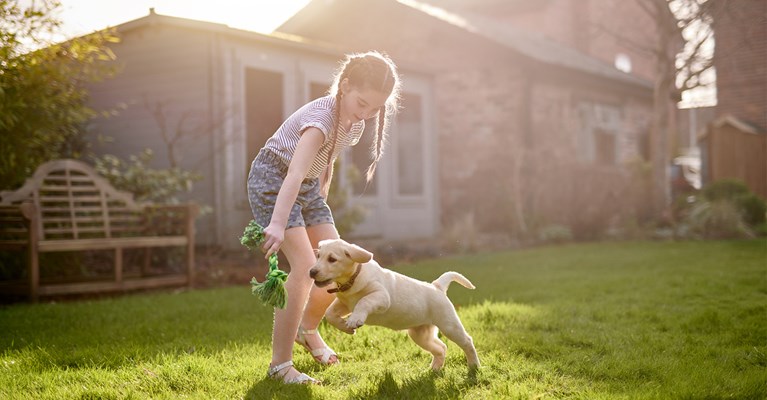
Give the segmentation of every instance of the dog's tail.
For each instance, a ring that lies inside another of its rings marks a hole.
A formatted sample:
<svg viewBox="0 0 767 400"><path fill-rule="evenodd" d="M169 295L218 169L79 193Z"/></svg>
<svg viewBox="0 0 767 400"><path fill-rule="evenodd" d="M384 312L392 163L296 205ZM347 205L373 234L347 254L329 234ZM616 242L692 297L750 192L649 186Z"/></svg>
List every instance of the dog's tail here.
<svg viewBox="0 0 767 400"><path fill-rule="evenodd" d="M475 287L469 280L459 273L450 271L443 274L438 278L432 282L434 286L446 293L450 283L454 281L465 287L469 289L475 289Z"/></svg>

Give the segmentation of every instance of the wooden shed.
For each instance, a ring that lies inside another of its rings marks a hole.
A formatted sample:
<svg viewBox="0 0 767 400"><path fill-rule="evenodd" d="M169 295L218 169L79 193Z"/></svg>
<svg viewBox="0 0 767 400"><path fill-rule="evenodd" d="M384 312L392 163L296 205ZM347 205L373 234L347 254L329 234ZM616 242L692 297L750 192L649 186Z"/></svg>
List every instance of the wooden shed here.
<svg viewBox="0 0 767 400"><path fill-rule="evenodd" d="M699 144L701 148L703 184L723 179L737 179L743 181L751 190L762 198L767 199L767 133L750 124L730 115L726 115L713 121L699 139Z"/></svg>

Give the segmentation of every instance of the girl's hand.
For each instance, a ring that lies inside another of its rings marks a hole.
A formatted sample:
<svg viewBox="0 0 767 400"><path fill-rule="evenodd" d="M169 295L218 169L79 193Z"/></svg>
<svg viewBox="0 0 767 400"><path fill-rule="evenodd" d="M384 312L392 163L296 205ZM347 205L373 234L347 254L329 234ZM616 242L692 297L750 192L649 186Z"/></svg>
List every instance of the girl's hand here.
<svg viewBox="0 0 767 400"><path fill-rule="evenodd" d="M265 258L267 259L273 254L277 253L283 241L284 241L285 229L284 227L274 223L270 223L263 231L264 235L264 241L262 245L262 249L266 254Z"/></svg>

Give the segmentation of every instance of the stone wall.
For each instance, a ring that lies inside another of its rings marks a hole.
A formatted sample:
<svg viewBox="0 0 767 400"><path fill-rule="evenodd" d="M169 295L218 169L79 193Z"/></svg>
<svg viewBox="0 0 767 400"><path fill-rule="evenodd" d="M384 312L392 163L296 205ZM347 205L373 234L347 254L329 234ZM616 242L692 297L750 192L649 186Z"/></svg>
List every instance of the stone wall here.
<svg viewBox="0 0 767 400"><path fill-rule="evenodd" d="M722 1L719 7L714 7L715 55L715 63L717 78L717 92L718 102L716 109L718 117L730 114L755 125L763 131L767 131L767 3L763 0Z"/></svg>

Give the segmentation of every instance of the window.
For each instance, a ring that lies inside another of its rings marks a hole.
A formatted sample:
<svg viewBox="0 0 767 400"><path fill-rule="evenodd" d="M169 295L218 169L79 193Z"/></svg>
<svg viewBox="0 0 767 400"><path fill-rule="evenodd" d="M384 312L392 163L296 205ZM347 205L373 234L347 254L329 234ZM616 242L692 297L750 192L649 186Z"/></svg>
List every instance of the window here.
<svg viewBox="0 0 767 400"><path fill-rule="evenodd" d="M329 86L326 84L314 82L310 82L310 101L324 96L328 94Z"/></svg>
<svg viewBox="0 0 767 400"><path fill-rule="evenodd" d="M596 162L601 165L616 165L616 158L615 156L616 152L615 135L609 132L607 132L601 129L596 129L594 133Z"/></svg>
<svg viewBox="0 0 767 400"><path fill-rule="evenodd" d="M414 94L404 93L402 97L402 110L397 118L396 140L397 146L396 152L397 162L397 193L402 196L419 196L424 194L424 167L423 163L424 143L422 124L423 118L421 96Z"/></svg>
<svg viewBox="0 0 767 400"><path fill-rule="evenodd" d="M591 102L582 102L579 106L581 121L581 128L578 138L578 158L583 161L606 165L616 165L618 161L618 145L622 128L623 118L621 110L615 106Z"/></svg>
<svg viewBox="0 0 767 400"><path fill-rule="evenodd" d="M250 163L266 142L281 125L283 118L283 77L281 73L251 68L247 68L245 75L246 128L247 136L247 157L246 170L250 169Z"/></svg>

